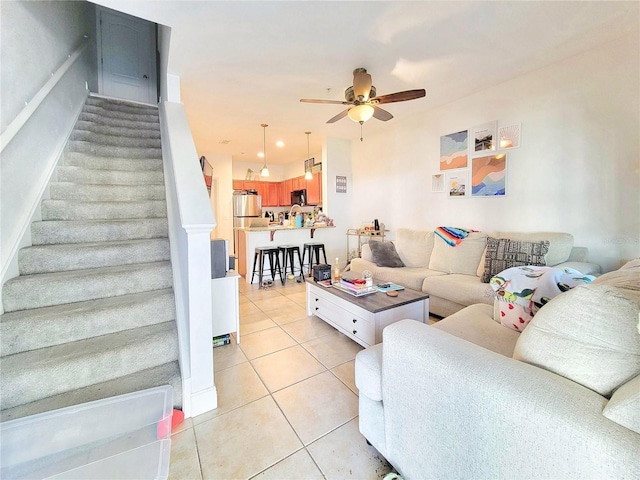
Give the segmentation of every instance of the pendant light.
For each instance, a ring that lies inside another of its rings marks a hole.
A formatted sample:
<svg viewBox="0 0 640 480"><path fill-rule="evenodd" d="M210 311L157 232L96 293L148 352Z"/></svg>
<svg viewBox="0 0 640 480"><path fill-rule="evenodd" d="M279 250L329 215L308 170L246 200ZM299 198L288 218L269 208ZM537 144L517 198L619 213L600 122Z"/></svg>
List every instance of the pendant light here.
<svg viewBox="0 0 640 480"><path fill-rule="evenodd" d="M310 166L306 166L305 171L305 179L308 180L312 180L313 178L313 174ZM304 132L307 136L308 152L307 158L309 161L310 157L310 152L309 141L311 132ZM309 165L307 161L305 165Z"/></svg>
<svg viewBox="0 0 640 480"><path fill-rule="evenodd" d="M263 177L269 177L269 171L266 162L266 130L267 124L261 124L261 127L263 127L263 152L264 164L260 172L260 176Z"/></svg>

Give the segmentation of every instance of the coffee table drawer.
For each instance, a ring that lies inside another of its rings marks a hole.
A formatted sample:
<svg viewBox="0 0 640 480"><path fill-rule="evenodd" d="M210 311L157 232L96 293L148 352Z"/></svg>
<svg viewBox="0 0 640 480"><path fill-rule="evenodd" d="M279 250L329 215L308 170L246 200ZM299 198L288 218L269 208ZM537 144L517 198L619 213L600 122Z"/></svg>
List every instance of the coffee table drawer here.
<svg viewBox="0 0 640 480"><path fill-rule="evenodd" d="M375 325L361 316L355 314L346 310L340 306L320 296L313 297L313 313L342 331L350 337L356 337L360 340L368 345L373 345L375 342Z"/></svg>

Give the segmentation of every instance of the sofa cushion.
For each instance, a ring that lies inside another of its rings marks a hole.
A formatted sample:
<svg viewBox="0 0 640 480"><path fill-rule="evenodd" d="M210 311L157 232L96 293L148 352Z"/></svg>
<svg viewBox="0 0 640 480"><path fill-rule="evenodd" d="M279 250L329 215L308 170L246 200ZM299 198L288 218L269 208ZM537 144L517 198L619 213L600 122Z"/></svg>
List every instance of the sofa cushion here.
<svg viewBox="0 0 640 480"><path fill-rule="evenodd" d="M545 256L549 248L549 241L533 242L522 241L507 239L497 239L493 237L488 237L485 254L485 267L481 282L487 283L495 276L499 273L513 267L526 266L545 266Z"/></svg>
<svg viewBox="0 0 640 480"><path fill-rule="evenodd" d="M470 305L481 302L488 305L492 305L495 294L488 284L482 283L478 277L473 275L449 274L451 275L431 276L425 278L422 284L422 291L426 292L433 296L444 298L461 305Z"/></svg>
<svg viewBox="0 0 640 480"><path fill-rule="evenodd" d="M486 245L487 234L480 232L471 232L458 246L450 246L441 238L436 236L434 240L434 245L429 264L429 269L454 274L463 274L476 276L479 262Z"/></svg>
<svg viewBox="0 0 640 480"><path fill-rule="evenodd" d="M514 240L534 242L549 241L549 250L545 257L546 266L554 266L568 260L571 254L574 242L573 236L569 233L555 232L532 232L528 233L518 232L498 232L492 236L496 238L508 238Z"/></svg>
<svg viewBox="0 0 640 480"><path fill-rule="evenodd" d="M640 434L640 374L623 385L615 391L603 411L603 415L613 421Z"/></svg>
<svg viewBox="0 0 640 480"><path fill-rule="evenodd" d="M513 330L505 328L492 320L492 307L484 304L474 304L459 311L432 325L432 327L445 331L451 334L485 348L505 356L511 357L517 340L519 337L519 333Z"/></svg>
<svg viewBox="0 0 640 480"><path fill-rule="evenodd" d="M374 242L369 242L369 246L371 250L373 261L378 267L388 267L397 268L405 266L401 259L396 251L395 245L391 242L372 241Z"/></svg>
<svg viewBox="0 0 640 480"><path fill-rule="evenodd" d="M401 228L397 230L395 239L396 249L405 266L410 267L428 267L434 244L434 231L424 231Z"/></svg>
<svg viewBox="0 0 640 480"><path fill-rule="evenodd" d="M522 332L515 349L513 358L547 369L606 396L610 395L615 388L640 373L640 336L636 327L640 310L640 299L630 291L605 285L590 284L577 287L556 297L539 310L527 328Z"/></svg>
<svg viewBox="0 0 640 480"><path fill-rule="evenodd" d="M423 287L423 283L426 278L436 277L441 278L447 277L447 275L441 272L424 268L411 268L407 267L401 268L376 267L375 273L372 271L375 280L378 280L384 282L391 282L399 284L411 289L421 291Z"/></svg>

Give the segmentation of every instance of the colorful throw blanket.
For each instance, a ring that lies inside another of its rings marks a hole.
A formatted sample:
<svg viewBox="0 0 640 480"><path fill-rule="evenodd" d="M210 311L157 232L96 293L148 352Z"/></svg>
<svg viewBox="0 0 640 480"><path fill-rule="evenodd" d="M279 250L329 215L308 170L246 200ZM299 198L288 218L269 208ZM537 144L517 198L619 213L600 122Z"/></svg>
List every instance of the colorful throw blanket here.
<svg viewBox="0 0 640 480"><path fill-rule="evenodd" d="M453 247L461 243L463 239L467 237L471 231L454 227L438 227L433 231L439 236L449 245Z"/></svg>
<svg viewBox="0 0 640 480"><path fill-rule="evenodd" d="M500 321L502 325L517 331L523 331L537 311L554 297L579 285L589 283L596 277L589 275L585 275L575 269L538 266L522 266L520 267L512 267L501 272L490 280L490 286L496 293L496 297L499 302L495 306L499 312L499 317L493 320Z"/></svg>

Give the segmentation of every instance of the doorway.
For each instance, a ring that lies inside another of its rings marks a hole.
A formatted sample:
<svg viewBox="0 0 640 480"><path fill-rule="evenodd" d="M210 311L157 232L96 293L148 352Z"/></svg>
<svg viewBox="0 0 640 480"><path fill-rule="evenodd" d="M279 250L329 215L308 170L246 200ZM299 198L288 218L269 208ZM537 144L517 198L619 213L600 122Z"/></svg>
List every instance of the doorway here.
<svg viewBox="0 0 640 480"><path fill-rule="evenodd" d="M107 96L156 105L157 101L156 41L156 25L150 22L118 12L101 7L97 7L98 37L97 41L99 94Z"/></svg>

